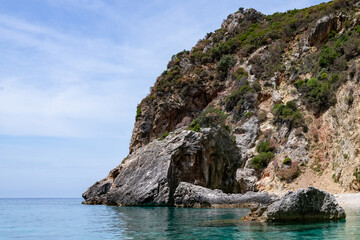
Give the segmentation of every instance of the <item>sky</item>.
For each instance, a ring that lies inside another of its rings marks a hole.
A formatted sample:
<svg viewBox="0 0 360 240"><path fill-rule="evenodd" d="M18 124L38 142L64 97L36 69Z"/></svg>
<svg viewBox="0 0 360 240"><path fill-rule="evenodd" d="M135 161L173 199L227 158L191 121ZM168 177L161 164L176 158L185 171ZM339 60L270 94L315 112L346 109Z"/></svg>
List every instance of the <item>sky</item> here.
<svg viewBox="0 0 360 240"><path fill-rule="evenodd" d="M136 106L149 92L157 77L164 71L171 56L185 49L189 50L207 33L218 29L225 17L241 8L254 8L266 14L311 6L323 2L318 0L299 0L295 1L273 0L246 1L240 0L105 0L0 0L0 198L80 197L83 192L96 181L105 177L111 169L117 166L127 154L136 112Z"/></svg>

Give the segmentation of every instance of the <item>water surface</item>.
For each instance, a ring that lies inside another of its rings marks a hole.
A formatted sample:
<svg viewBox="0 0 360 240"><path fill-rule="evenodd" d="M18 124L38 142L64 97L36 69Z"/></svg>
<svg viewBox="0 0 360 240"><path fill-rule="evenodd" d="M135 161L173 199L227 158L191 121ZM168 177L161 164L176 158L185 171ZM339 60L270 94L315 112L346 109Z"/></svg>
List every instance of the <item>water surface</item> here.
<svg viewBox="0 0 360 240"><path fill-rule="evenodd" d="M0 199L0 239L360 239L360 208L347 209L347 220L340 222L297 224L265 224L244 222L240 219L248 213L248 209L189 209L164 207L160 208L150 207L114 207L81 205L81 199Z"/></svg>

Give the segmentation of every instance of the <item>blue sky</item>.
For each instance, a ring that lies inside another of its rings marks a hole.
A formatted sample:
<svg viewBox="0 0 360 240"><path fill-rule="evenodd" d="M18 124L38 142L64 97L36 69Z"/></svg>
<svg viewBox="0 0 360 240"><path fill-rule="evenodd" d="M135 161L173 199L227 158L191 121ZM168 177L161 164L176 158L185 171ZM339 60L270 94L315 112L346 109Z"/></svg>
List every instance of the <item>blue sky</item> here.
<svg viewBox="0 0 360 240"><path fill-rule="evenodd" d="M237 11L238 7L253 8L267 14L290 9L306 7L323 2L315 0L304 1L264 0L259 1L211 0L155 0L151 1L119 0L0 0L0 197L78 197L94 182L101 179L127 155L137 105L148 93L156 78L165 68L172 55L184 49L191 49L200 38L220 27L221 22L231 13Z"/></svg>

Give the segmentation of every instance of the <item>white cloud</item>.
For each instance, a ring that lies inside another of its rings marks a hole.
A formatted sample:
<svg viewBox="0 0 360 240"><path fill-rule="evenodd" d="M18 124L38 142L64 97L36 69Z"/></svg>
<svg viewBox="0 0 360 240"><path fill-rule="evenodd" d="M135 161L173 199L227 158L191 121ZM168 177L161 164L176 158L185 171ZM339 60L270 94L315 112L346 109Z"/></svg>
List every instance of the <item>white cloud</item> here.
<svg viewBox="0 0 360 240"><path fill-rule="evenodd" d="M0 49L1 58L0 62L4 70L0 74L0 134L11 135L25 135L71 137L81 137L106 136L120 134L119 131L127 131L133 120L134 110L142 92L137 96L126 90L133 90L139 85L139 80L134 73L134 66L146 68L152 65L143 60L148 58L150 52L140 49L136 49L123 45L119 45L104 39L90 39L75 37L40 26L2 15L0 15L0 41L9 47Z"/></svg>
<svg viewBox="0 0 360 240"><path fill-rule="evenodd" d="M43 89L31 85L27 85L15 79L7 79L0 82L2 89L0 92L0 112L2 117L0 119L0 133L8 135L29 135L46 136L69 137L82 137L107 136L114 134L112 137L116 136L116 131L122 129L116 126L131 124L128 120L128 116L134 115L133 107L121 103L132 102L135 100L128 96L119 96L116 91L111 91L111 89L120 89L125 87L120 84L111 82L97 85L99 88L104 88L108 95L104 95L103 91L95 92L96 86L88 86L84 84L70 85L59 90L55 87Z"/></svg>

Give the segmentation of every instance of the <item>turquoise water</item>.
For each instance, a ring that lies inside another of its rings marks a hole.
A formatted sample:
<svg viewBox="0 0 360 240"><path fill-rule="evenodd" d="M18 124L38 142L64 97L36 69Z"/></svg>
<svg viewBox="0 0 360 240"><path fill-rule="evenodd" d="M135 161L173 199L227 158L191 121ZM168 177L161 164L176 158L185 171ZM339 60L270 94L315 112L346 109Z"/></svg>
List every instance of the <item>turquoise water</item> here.
<svg viewBox="0 0 360 240"><path fill-rule="evenodd" d="M140 207L114 207L81 205L81 199L0 199L0 239L137 239L360 239L360 208L347 210L348 217L346 221L329 223L293 224L268 224L250 223L239 220L249 211L245 209L195 209Z"/></svg>

